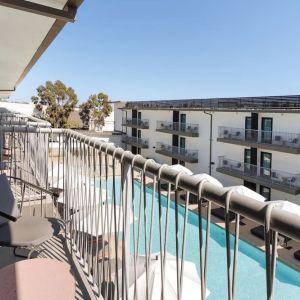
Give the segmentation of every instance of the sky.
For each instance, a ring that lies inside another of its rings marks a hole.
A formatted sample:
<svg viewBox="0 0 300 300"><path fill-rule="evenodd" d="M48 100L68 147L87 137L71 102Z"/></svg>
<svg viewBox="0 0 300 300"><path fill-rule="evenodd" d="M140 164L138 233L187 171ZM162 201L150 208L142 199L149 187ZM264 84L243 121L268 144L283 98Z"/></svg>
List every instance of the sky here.
<svg viewBox="0 0 300 300"><path fill-rule="evenodd" d="M58 79L75 89L80 103L87 100L89 95L100 92L108 94L111 100L122 100L127 101L140 100L179 99L248 96L283 95L300 94L300 0L294 0L205 0L85 0L77 14L77 21L66 25L62 31L11 96L11 100L28 101L36 92L36 88L48 80L54 81Z"/></svg>

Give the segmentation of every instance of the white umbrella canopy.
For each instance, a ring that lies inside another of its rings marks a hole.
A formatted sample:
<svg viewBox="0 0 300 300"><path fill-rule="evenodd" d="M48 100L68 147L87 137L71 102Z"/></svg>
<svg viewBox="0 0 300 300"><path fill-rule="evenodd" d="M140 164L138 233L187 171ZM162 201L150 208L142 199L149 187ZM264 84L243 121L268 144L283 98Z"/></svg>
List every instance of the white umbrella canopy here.
<svg viewBox="0 0 300 300"><path fill-rule="evenodd" d="M170 168L179 172L183 172L187 175L192 175L193 173L192 171L185 167L179 164L177 164L169 166Z"/></svg>
<svg viewBox="0 0 300 300"><path fill-rule="evenodd" d="M298 216L300 216L300 206L296 204L289 201L284 201L282 200L276 204L276 207L280 208L285 211L289 212Z"/></svg>
<svg viewBox="0 0 300 300"><path fill-rule="evenodd" d="M213 177L205 173L200 173L202 174L196 174L192 175L192 177L198 179L202 181L202 180L206 180L211 183L214 184L219 187L223 187L222 183L220 181Z"/></svg>
<svg viewBox="0 0 300 300"><path fill-rule="evenodd" d="M193 262L185 261L184 264L183 278L182 293L182 299L195 300L201 299L201 284L200 279L197 272L196 266ZM165 270L164 293L165 299L172 300L178 299L177 294L177 276L176 257L167 253ZM161 260L160 255L152 258L150 263L149 278L149 294L151 300L161 299ZM144 271L138 278L136 284L137 293L138 299L146 299L146 274ZM132 284L129 289L129 300L134 299L134 284ZM207 297L209 294L209 290L206 293Z"/></svg>
<svg viewBox="0 0 300 300"><path fill-rule="evenodd" d="M225 190L228 191L233 189L234 193L235 193L246 196L260 202L265 202L266 200L266 198L254 191L244 186L240 185L241 186L233 186L225 187Z"/></svg>
<svg viewBox="0 0 300 300"><path fill-rule="evenodd" d="M110 200L110 192L107 190L103 188L101 190L101 198L100 197L100 188L96 188L95 191L95 195L93 189L91 191L91 197L90 199L93 204L94 198L94 194L95 196L96 204L98 204L101 199L103 203L107 200L106 199ZM78 196L79 195L81 195L82 189L82 187L79 187L71 189L70 193L71 197L75 194ZM59 203L63 203L64 202L63 197L64 196L62 192L57 200ZM85 195L84 193L84 197L86 197ZM83 205L83 202L82 203Z"/></svg>
<svg viewBox="0 0 300 300"><path fill-rule="evenodd" d="M96 216L94 212L82 214L84 213L75 214L74 220L75 228L76 230L84 232L89 234L93 236L100 235L105 235L114 233L119 231L122 232L123 230L123 212L121 206L116 205L114 211L114 206L111 204L102 203L102 215L100 215L97 223ZM131 225L133 222L133 218L132 213L130 213L129 220ZM101 207L98 205L96 209L101 213ZM115 226L115 214L116 216L116 229ZM102 224L101 220L101 216L102 216L103 224Z"/></svg>

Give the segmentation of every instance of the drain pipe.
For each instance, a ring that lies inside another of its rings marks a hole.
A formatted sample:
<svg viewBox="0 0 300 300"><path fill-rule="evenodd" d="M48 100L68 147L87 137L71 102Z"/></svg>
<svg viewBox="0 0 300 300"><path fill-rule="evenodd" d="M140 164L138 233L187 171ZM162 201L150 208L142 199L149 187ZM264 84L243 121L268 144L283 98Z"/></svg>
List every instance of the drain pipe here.
<svg viewBox="0 0 300 300"><path fill-rule="evenodd" d="M204 114L206 114L210 116L210 129L209 146L209 175L211 175L212 167L212 129L213 117L212 113L207 113L209 112L204 111Z"/></svg>

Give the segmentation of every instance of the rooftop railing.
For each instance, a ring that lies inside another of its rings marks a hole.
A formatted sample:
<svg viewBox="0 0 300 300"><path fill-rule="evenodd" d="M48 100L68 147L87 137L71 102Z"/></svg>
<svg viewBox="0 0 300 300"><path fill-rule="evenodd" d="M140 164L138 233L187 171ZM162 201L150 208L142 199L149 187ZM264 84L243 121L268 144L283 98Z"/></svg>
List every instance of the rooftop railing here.
<svg viewBox="0 0 300 300"><path fill-rule="evenodd" d="M289 110L300 109L300 98L299 94L294 96L279 96L257 97L226 98L206 99L192 99L170 100L144 101L131 101L126 103L125 106L126 109L185 109L183 110L192 109L198 109L202 110L206 109L217 110L264 110L268 109L273 110Z"/></svg>
<svg viewBox="0 0 300 300"><path fill-rule="evenodd" d="M180 135L195 136L199 136L199 125L197 124L186 123L172 122L161 121L157 121L157 131L163 132L176 133Z"/></svg>
<svg viewBox="0 0 300 300"><path fill-rule="evenodd" d="M236 141L240 141L250 143L256 143L260 144L271 145L279 149L279 147L285 148L300 149L300 133L293 133L272 131L268 131L247 129L228 127L221 126L218 130L218 138L221 139Z"/></svg>
<svg viewBox="0 0 300 300"><path fill-rule="evenodd" d="M145 119L141 119L133 118L132 119L128 118L123 118L122 123L123 126L135 127L145 129L149 129L149 120Z"/></svg>
<svg viewBox="0 0 300 300"><path fill-rule="evenodd" d="M298 194L300 191L300 174L295 174L279 170L266 168L251 164L233 160L222 156L219 157L218 170L220 171L224 170L228 172L233 175L241 175L247 177L252 178L256 181L260 181L262 183L269 184L273 187L281 188L293 191Z"/></svg>
<svg viewBox="0 0 300 300"><path fill-rule="evenodd" d="M209 293L217 299L227 294L229 299L242 298L247 289L250 296L254 288L249 281L240 283L236 265L239 257L238 245L239 221L234 223L236 237L234 250L230 246L230 223L226 222L226 241L224 251L224 259L227 254L227 266L225 271L214 270L213 283L228 279L228 289L209 284L208 278L213 275L207 271L212 261L217 260L219 265L221 258L211 255L209 259L211 240L216 237L211 236L211 203L225 207L225 217L231 211L236 213L236 218L242 215L260 224L266 224L266 241L270 241L270 237L279 232L300 242L300 218L294 214L242 195L232 192L208 182L190 176L130 152L70 130L27 127L1 127L2 145L10 139L19 143L15 150L1 157L1 162L11 161L17 162L23 173L30 173L33 177L37 171L30 164L38 150L37 139L45 140L48 145L48 153L42 153L48 164L41 160L35 160L37 169L46 168L44 181L48 178L48 189L52 190L53 186L62 189L60 197L54 202L61 207L61 219L72 220L66 228L66 237L69 247L81 266L96 296L106 299L150 299L155 294L160 299L170 299L170 293L177 299L188 299L194 296L205 300ZM271 246L266 247L266 290L262 284L256 286L268 300L277 292L274 278L276 257L276 242ZM188 207L191 194L196 195L198 215L195 215L197 230L192 236L192 242L188 237L190 217ZM186 259L190 248L196 256L195 262L199 271L195 278ZM2 166L1 172L14 173L17 164L13 163ZM179 202L181 193L185 193L186 203L185 207L180 207ZM188 287L185 276L190 276L194 283L192 292ZM163 192L161 188L161 182L167 182L167 191ZM53 157L51 149L58 149L59 154ZM171 192L171 185L175 185L175 196ZM60 135L59 139L50 138L54 134ZM170 261L170 252L176 256ZM234 289L241 284L243 288ZM248 278L255 275L248 273ZM39 152L46 152L45 148Z"/></svg>
<svg viewBox="0 0 300 300"><path fill-rule="evenodd" d="M149 143L148 139L136 137L131 136L123 135L121 139L123 143L127 144L134 145L144 148L148 148L149 147Z"/></svg>
<svg viewBox="0 0 300 300"><path fill-rule="evenodd" d="M184 161L193 163L198 162L198 150L192 150L175 146L170 145L158 142L156 145L156 149L155 151L161 154L179 159Z"/></svg>

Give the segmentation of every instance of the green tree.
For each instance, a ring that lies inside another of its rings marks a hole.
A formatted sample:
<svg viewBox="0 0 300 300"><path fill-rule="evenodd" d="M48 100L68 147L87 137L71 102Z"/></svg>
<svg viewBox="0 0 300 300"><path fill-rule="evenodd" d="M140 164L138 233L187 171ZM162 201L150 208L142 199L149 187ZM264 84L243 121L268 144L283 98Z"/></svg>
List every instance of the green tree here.
<svg viewBox="0 0 300 300"><path fill-rule="evenodd" d="M98 93L97 95L95 94L91 95L86 102L82 103L80 106L80 110L79 114L82 121L85 127L88 127L89 125L90 120L92 119L96 127L100 125L103 126L105 125L105 118L109 116L110 115L112 111L112 107L109 102L108 96L106 94L102 93Z"/></svg>
<svg viewBox="0 0 300 300"><path fill-rule="evenodd" d="M48 81L44 85L40 85L37 89L37 96L32 96L31 100L35 105L36 110L40 112L40 116L44 119L51 123L52 126L56 128L61 127L66 127L67 125L68 119L71 113L74 109L78 101L77 96L73 88L67 87L64 83L59 80L54 82Z"/></svg>
<svg viewBox="0 0 300 300"><path fill-rule="evenodd" d="M91 116L92 103L89 101L85 101L87 102L82 103L79 108L80 108L79 113L79 115L83 124L84 129L89 127L89 123Z"/></svg>

